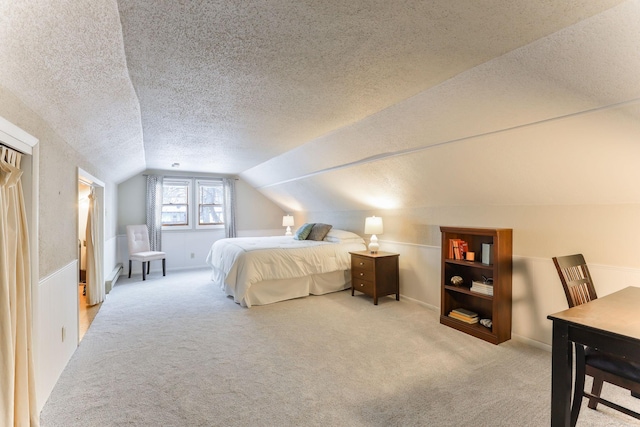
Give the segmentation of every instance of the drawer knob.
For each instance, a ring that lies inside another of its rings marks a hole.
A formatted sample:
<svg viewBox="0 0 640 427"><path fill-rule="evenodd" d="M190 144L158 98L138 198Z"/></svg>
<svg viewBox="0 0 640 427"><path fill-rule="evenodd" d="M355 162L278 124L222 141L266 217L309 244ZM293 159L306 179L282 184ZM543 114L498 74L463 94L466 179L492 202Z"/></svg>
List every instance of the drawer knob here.
<svg viewBox="0 0 640 427"><path fill-rule="evenodd" d="M365 274L361 273L360 272L360 276L363 276Z"/></svg>
<svg viewBox="0 0 640 427"><path fill-rule="evenodd" d="M361 283L360 286L363 287L364 285L365 284Z"/></svg>
<svg viewBox="0 0 640 427"><path fill-rule="evenodd" d="M361 266L365 264L362 262L360 262L359 265L361 265Z"/></svg>

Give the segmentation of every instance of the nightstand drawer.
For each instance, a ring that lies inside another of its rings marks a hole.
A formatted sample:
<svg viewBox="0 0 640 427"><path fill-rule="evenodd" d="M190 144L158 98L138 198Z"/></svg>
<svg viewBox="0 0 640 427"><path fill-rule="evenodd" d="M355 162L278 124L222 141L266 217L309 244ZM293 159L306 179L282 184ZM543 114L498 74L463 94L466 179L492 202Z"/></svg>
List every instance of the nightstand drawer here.
<svg viewBox="0 0 640 427"><path fill-rule="evenodd" d="M370 258L361 257L352 255L351 260L352 270L359 269L374 272L374 260Z"/></svg>
<svg viewBox="0 0 640 427"><path fill-rule="evenodd" d="M353 289L364 293L369 295L373 295L374 289L374 283L370 281L360 279L356 278L352 278L352 283Z"/></svg>
<svg viewBox="0 0 640 427"><path fill-rule="evenodd" d="M374 281L375 279L375 275L373 271L373 269L369 270L363 270L359 268L355 268L353 269L352 270L352 276L353 280L363 280Z"/></svg>

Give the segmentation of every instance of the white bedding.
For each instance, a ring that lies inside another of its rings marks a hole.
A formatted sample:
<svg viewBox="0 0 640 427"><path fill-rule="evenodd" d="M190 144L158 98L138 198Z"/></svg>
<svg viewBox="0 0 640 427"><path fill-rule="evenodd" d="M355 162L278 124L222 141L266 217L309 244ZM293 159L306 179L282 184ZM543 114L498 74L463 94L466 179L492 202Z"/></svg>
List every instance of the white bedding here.
<svg viewBox="0 0 640 427"><path fill-rule="evenodd" d="M359 251L367 249L362 239L350 239L340 242L296 240L291 236L278 236L274 237L261 237L220 239L213 244L207 258L207 263L213 268L212 280L216 281L228 295L233 296L235 301L246 306L251 305L247 295L253 285L263 282L270 282L325 274L350 269L350 251Z"/></svg>

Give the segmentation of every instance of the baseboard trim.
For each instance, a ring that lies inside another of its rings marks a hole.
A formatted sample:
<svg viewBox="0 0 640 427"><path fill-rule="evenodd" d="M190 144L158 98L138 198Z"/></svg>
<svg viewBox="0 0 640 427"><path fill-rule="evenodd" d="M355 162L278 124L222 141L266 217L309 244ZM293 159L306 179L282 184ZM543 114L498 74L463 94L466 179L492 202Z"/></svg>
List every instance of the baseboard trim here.
<svg viewBox="0 0 640 427"><path fill-rule="evenodd" d="M116 283L123 269L123 267L122 263L118 263L107 278L105 282L105 293L107 294L112 290Z"/></svg>

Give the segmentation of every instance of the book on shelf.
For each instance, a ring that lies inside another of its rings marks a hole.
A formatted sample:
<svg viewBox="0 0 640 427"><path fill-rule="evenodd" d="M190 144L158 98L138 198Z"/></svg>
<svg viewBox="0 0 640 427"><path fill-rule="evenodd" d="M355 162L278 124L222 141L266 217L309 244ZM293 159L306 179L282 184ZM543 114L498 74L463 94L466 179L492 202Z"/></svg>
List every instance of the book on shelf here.
<svg viewBox="0 0 640 427"><path fill-rule="evenodd" d="M466 323L471 324L478 323L479 319L478 314L470 310L462 308L455 308L449 313L449 317L459 320Z"/></svg>
<svg viewBox="0 0 640 427"><path fill-rule="evenodd" d="M492 284L475 281L472 281L472 285L470 289L473 292L479 293L487 295L493 296L493 286Z"/></svg>
<svg viewBox="0 0 640 427"><path fill-rule="evenodd" d="M468 251L468 242L461 239L449 239L449 259L461 260L465 259L465 255Z"/></svg>
<svg viewBox="0 0 640 427"><path fill-rule="evenodd" d="M483 243L482 246L482 263L488 265L494 264L493 263L493 244L487 243Z"/></svg>
<svg viewBox="0 0 640 427"><path fill-rule="evenodd" d="M465 316L460 315L452 311L451 313L450 311L449 317L456 319L469 324L474 324L479 322L479 318L477 316L475 317L470 318Z"/></svg>
<svg viewBox="0 0 640 427"><path fill-rule="evenodd" d="M470 318L477 317L478 317L478 314L470 310L463 308L456 308L451 311L459 315Z"/></svg>

